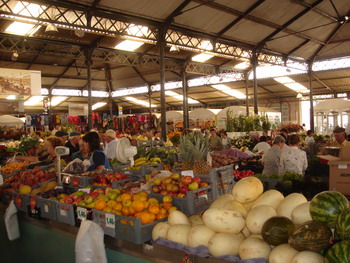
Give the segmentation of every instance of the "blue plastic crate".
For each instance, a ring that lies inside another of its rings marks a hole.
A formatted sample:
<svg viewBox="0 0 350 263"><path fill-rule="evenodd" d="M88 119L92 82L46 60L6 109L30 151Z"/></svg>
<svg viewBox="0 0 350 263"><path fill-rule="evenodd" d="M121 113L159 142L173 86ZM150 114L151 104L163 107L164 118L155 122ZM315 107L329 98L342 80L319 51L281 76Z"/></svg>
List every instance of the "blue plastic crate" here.
<svg viewBox="0 0 350 263"><path fill-rule="evenodd" d="M50 219L56 221L57 219L57 212L56 205L57 201L53 200L51 200L39 197L38 200L38 204L40 208L40 217Z"/></svg>
<svg viewBox="0 0 350 263"><path fill-rule="evenodd" d="M59 202L56 202L56 207L57 221L60 222L65 223L70 225L75 226L76 222L75 219L75 215L74 206L71 204L67 204Z"/></svg>

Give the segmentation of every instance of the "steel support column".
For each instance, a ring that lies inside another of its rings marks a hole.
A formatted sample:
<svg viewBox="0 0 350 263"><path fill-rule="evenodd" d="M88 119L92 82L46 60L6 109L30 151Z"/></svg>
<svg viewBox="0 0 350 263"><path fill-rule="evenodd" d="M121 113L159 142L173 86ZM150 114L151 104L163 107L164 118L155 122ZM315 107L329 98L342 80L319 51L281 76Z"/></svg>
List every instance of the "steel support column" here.
<svg viewBox="0 0 350 263"><path fill-rule="evenodd" d="M149 116L150 114L149 129L153 128L152 127L152 109L151 105L152 93L151 86L147 84L148 90L149 106Z"/></svg>
<svg viewBox="0 0 350 263"><path fill-rule="evenodd" d="M160 89L161 109L161 132L162 140L165 141L167 140L166 121L166 108L165 87L165 63L164 59L165 53L165 44L166 46L165 39L165 29L161 27L160 32L159 38L160 52L160 61L159 59L160 65Z"/></svg>
<svg viewBox="0 0 350 263"><path fill-rule="evenodd" d="M246 99L246 116L249 116L249 96L248 98L249 94L248 89L249 79L249 75L247 70L244 74L245 79L245 83Z"/></svg>
<svg viewBox="0 0 350 263"><path fill-rule="evenodd" d="M51 103L52 99L52 89L51 86L48 90L48 95L49 105L48 109L49 125L49 129L50 127L55 128L53 127L52 118L52 107Z"/></svg>
<svg viewBox="0 0 350 263"><path fill-rule="evenodd" d="M93 128L92 119L92 86L91 67L91 63L92 65L91 57L92 49L87 49L85 56L86 56L86 61L85 61L87 68L87 81L88 99L88 126L90 130Z"/></svg>
<svg viewBox="0 0 350 263"><path fill-rule="evenodd" d="M186 66L183 66L181 70L182 83L183 89L183 119L184 129L188 129L189 127L189 120L188 101L188 88L186 74Z"/></svg>
<svg viewBox="0 0 350 263"><path fill-rule="evenodd" d="M256 69L258 65L257 54L254 50L252 59L253 73L253 86L254 104L254 114L257 115L258 113L258 103L257 90L258 86L257 81L257 74Z"/></svg>
<svg viewBox="0 0 350 263"><path fill-rule="evenodd" d="M311 61L308 65L308 75L309 79L310 101L310 128L313 132L314 130L314 112L313 99L313 95L312 78L312 63Z"/></svg>

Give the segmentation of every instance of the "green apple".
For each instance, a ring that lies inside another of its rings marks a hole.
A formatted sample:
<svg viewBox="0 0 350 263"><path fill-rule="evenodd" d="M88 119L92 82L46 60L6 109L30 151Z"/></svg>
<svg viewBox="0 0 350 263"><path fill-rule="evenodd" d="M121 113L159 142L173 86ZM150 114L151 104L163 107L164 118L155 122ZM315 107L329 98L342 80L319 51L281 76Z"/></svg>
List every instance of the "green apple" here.
<svg viewBox="0 0 350 263"><path fill-rule="evenodd" d="M86 205L85 207L88 208L94 208L95 204L95 202L93 202L91 203Z"/></svg>
<svg viewBox="0 0 350 263"><path fill-rule="evenodd" d="M195 181L191 183L188 185L188 187L190 191L196 190L200 187L199 186L198 182Z"/></svg>
<svg viewBox="0 0 350 263"><path fill-rule="evenodd" d="M79 205L77 206L84 207L87 205L85 201L81 201L77 204Z"/></svg>
<svg viewBox="0 0 350 263"><path fill-rule="evenodd" d="M115 191L109 191L107 194L108 198L111 200L116 200L116 199L118 195Z"/></svg>
<svg viewBox="0 0 350 263"><path fill-rule="evenodd" d="M78 191L74 193L75 195L79 197L83 197L85 194L86 193L82 191Z"/></svg>
<svg viewBox="0 0 350 263"><path fill-rule="evenodd" d="M109 200L108 196L101 194L97 197L97 200L104 200L106 202L110 201Z"/></svg>
<svg viewBox="0 0 350 263"><path fill-rule="evenodd" d="M90 195L86 196L84 199L84 201L86 204L90 204L94 201L92 196Z"/></svg>

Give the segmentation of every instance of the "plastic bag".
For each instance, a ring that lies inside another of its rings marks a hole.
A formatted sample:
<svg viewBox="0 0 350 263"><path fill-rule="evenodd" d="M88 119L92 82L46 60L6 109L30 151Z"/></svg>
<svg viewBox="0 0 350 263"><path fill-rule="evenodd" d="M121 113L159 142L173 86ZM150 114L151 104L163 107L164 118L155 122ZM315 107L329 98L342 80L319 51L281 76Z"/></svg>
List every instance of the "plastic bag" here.
<svg viewBox="0 0 350 263"><path fill-rule="evenodd" d="M20 237L20 233L19 228L17 214L17 209L15 205L13 200L12 200L9 205L4 216L5 224L9 240L12 241L19 238Z"/></svg>
<svg viewBox="0 0 350 263"><path fill-rule="evenodd" d="M75 244L75 263L107 263L107 259L105 250L104 239L104 232L102 228L97 224L89 220L85 220L81 222L81 225L77 236Z"/></svg>
<svg viewBox="0 0 350 263"><path fill-rule="evenodd" d="M77 158L75 159L69 163L68 164L63 170L62 172L67 173L74 174L81 173L85 172L90 165L91 165L89 160L86 160L82 161L81 159Z"/></svg>

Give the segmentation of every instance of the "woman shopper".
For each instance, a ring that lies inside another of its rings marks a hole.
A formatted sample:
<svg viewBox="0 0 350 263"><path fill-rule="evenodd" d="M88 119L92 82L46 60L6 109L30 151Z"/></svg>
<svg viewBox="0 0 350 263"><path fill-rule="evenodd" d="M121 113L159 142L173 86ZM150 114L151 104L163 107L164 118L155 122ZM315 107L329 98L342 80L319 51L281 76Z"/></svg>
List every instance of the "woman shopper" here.
<svg viewBox="0 0 350 263"><path fill-rule="evenodd" d="M280 158L282 151L282 150L285 145L285 140L283 136L277 136L274 140L273 145L266 153L262 160L264 167L262 174L270 176L270 175L275 174L279 174L279 170Z"/></svg>
<svg viewBox="0 0 350 263"><path fill-rule="evenodd" d="M300 174L304 174L308 166L307 157L306 152L299 149L299 145L300 139L298 135L293 134L289 136L289 148L284 150L281 155L280 161L279 174L282 174L286 172L292 172Z"/></svg>
<svg viewBox="0 0 350 263"><path fill-rule="evenodd" d="M100 137L97 132L89 132L82 138L84 147L87 147L89 154L91 154L90 161L91 164L87 171L93 171L106 169L110 169L110 166L107 158L105 154L101 148L101 141Z"/></svg>

